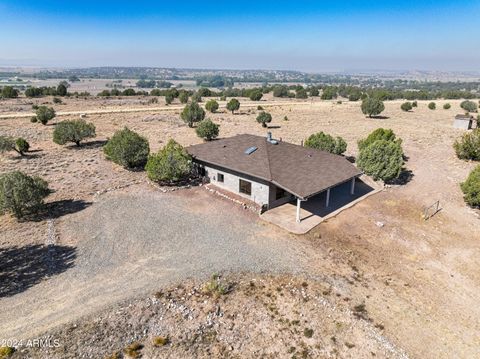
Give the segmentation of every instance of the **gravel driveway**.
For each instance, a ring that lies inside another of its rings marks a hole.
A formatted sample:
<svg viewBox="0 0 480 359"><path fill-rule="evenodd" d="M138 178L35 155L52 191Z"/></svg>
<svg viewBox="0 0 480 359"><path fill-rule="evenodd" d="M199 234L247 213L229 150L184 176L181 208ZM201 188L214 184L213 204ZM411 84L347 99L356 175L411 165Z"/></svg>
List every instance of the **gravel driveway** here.
<svg viewBox="0 0 480 359"><path fill-rule="evenodd" d="M40 334L57 325L74 320L83 315L92 313L124 299L156 290L164 285L187 278L206 278L215 272L237 271L270 272L302 272L305 256L299 241L259 221L258 217L230 203L212 196L200 188L165 194L144 185L131 187L127 190L105 194L90 207L80 212L66 216L58 221L56 229L59 236L58 245L72 245L75 249L75 261L72 267L22 292L9 297L0 298L0 338L26 338Z"/></svg>

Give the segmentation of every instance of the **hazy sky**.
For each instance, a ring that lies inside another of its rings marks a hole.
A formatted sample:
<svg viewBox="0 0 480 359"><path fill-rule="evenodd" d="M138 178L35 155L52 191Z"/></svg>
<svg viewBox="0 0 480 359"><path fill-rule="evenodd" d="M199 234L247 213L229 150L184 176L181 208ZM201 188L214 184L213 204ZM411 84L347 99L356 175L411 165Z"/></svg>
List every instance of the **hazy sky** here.
<svg viewBox="0 0 480 359"><path fill-rule="evenodd" d="M317 72L366 69L395 70L480 70L480 27L478 23L480 12L480 1L392 1L388 0L336 1L227 1L223 2L201 1L101 1L42 1L0 0L0 65L85 67L90 66L142 66L253 69L287 69Z"/></svg>

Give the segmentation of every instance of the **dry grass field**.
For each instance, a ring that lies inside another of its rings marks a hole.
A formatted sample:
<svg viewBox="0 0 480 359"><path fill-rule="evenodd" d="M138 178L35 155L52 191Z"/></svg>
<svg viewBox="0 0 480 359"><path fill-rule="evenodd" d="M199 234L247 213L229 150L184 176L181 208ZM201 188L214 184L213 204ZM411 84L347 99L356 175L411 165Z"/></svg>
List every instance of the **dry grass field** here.
<svg viewBox="0 0 480 359"><path fill-rule="evenodd" d="M400 110L401 101L387 101L383 119L370 119L361 114L360 103L313 100L278 100L267 96L265 100L242 107L234 116L226 110L223 102L218 113L207 115L220 126L220 138L242 133L265 135L266 129L256 122L257 105L261 105L274 116L269 129L274 137L298 144L312 133L322 131L343 137L348 143L346 155L357 155L356 142L378 127L391 128L402 139L411 178L403 184L391 186L320 225L305 236L296 237L262 223L262 235L280 238L299 246L307 264L300 269L317 285L327 285L330 289L323 295L330 304L350 307L363 302L372 321L382 326L374 328L412 358L480 358L480 262L478 258L480 247L480 216L478 211L469 208L464 204L459 186L475 164L456 159L452 144L463 132L452 127L453 117L462 111L457 100L437 101L437 110L428 110L426 101L418 101L418 107L408 113ZM52 106L59 112L109 109L110 113L90 114L85 118L95 124L97 137L80 148L56 145L52 141L53 124L58 120L78 118L78 115L61 115L46 126L30 122L28 117L14 117L30 112L32 103L52 103L52 98L22 99L0 101L0 115L14 115L7 119L0 119L0 134L25 138L31 143L31 152L23 159L12 152L0 156L0 172L19 170L44 177L54 191L47 200L51 215L37 221L19 222L8 216L2 216L0 223L0 251L16 246L43 245L48 240L49 218L53 218L58 229L55 233L57 244L76 247L83 237L64 236L62 230L67 223L81 219L80 213L97 207L98 192L119 187L135 196L136 187L130 185L145 181L145 173L127 171L105 160L100 146L117 130L126 126L148 138L152 150L157 152L171 137L183 145L190 145L201 141L180 118L181 107L177 102L166 108L161 97L158 104L148 104L148 98L97 99L64 99L64 104ZM378 343L363 338L364 348L348 350L342 347L337 355L341 357L372 357L370 351L379 352ZM439 200L442 210L426 222L421 218L423 208ZM307 340L311 346L310 357L335 356L331 342L323 352ZM274 351L261 352L262 342L251 341L260 352L249 352L252 358L259 353L274 355ZM15 301L14 297L0 298L0 311L7 311L6 301ZM114 305L116 299L108 300L108 293L101 293L104 303ZM333 332L325 329L325 338L316 344L322 345ZM238 340L246 340L248 330L239 334ZM453 105L448 111L441 108L446 101ZM272 337L272 345L280 342L281 335ZM69 320L78 320L73 307ZM238 298L238 303L248 304L248 298ZM199 348L198 355L207 357L208 353ZM11 318L11 324L19 325L19 318ZM285 352L277 353L281 357L293 356ZM354 337L366 337L361 330ZM248 221L256 222L260 220L248 216ZM397 356L386 352L381 356L392 357ZM91 307L89 313L103 308ZM125 109L139 109L134 112L124 112ZM0 338L9 334L0 330ZM81 322L88 334L88 324ZM276 305L292 305L292 301ZM316 306L308 306L313 314ZM152 282L151 291L158 289ZM20 295L28 296L28 289ZM195 353L184 355L194 357Z"/></svg>

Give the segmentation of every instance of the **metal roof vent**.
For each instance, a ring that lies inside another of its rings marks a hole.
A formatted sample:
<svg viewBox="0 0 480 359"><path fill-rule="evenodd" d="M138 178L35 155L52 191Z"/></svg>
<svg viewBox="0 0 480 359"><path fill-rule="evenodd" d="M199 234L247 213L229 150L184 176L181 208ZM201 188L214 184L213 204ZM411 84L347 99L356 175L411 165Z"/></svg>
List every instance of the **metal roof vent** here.
<svg viewBox="0 0 480 359"><path fill-rule="evenodd" d="M272 138L272 134L273 133L269 132L267 134L267 142L268 142L275 145L278 144L278 141Z"/></svg>
<svg viewBox="0 0 480 359"><path fill-rule="evenodd" d="M247 148L244 153L248 155L249 155L256 151L257 149L257 147L253 146L248 148Z"/></svg>

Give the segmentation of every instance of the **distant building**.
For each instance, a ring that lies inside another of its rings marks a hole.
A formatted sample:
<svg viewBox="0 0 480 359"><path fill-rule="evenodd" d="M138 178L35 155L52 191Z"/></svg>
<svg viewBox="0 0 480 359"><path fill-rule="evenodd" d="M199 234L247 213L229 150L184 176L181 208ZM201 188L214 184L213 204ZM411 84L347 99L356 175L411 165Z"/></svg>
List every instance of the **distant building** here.
<svg viewBox="0 0 480 359"><path fill-rule="evenodd" d="M470 115L457 114L459 115L456 115L454 120L453 127L456 128L467 130L471 129L473 123L474 117Z"/></svg>

